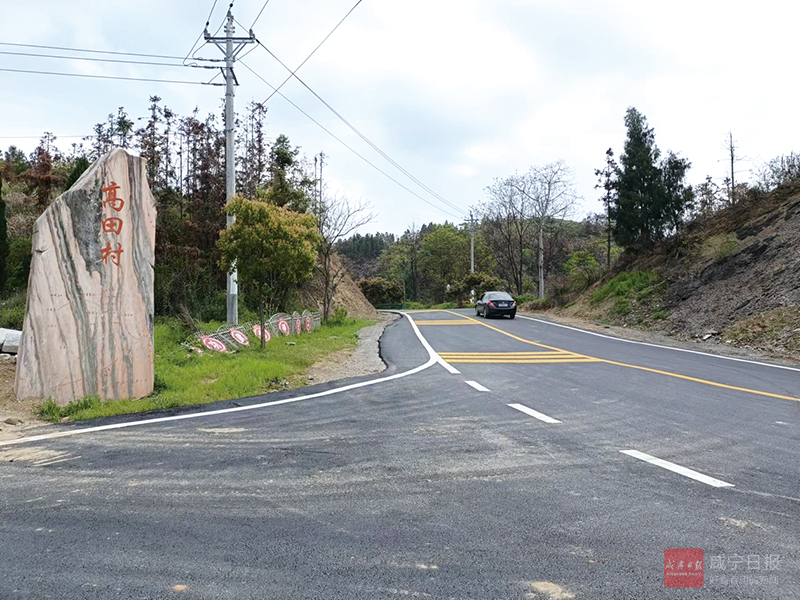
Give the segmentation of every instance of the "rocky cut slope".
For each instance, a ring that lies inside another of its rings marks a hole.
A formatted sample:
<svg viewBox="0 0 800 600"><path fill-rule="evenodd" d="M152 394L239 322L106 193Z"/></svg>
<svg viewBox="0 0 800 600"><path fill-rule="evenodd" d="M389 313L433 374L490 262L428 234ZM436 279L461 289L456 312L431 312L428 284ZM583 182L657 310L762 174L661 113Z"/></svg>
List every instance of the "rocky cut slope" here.
<svg viewBox="0 0 800 600"><path fill-rule="evenodd" d="M714 335L723 343L748 346L800 355L800 181L765 195L751 199L690 224L680 237L648 256L640 258L627 268L653 269L667 281L660 308L667 316L663 324L665 332L681 336Z"/></svg>
<svg viewBox="0 0 800 600"><path fill-rule="evenodd" d="M603 279L565 308L557 309L554 314L658 331L682 339L698 338L800 359L800 180L765 195L755 196L705 218L696 219L678 236L667 241L646 254L625 260ZM625 297L597 301L608 281L623 272L639 272L648 287Z"/></svg>

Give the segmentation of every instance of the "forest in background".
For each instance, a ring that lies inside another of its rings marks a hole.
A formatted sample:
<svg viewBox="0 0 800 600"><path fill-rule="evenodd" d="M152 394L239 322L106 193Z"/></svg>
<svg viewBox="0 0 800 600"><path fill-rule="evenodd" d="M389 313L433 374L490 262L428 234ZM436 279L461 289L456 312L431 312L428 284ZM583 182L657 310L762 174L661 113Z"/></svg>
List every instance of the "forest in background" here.
<svg viewBox="0 0 800 600"><path fill-rule="evenodd" d="M148 118L139 127L122 108L94 126L94 134L64 152L59 149L56 136L46 132L30 156L13 146L6 150L0 162L0 289L3 298L0 326L21 328L31 253L31 235L35 220L59 194L69 188L92 162L114 147L122 147L147 159L147 177L157 205L155 281L155 311L157 316L189 316L198 320L226 320L226 273L220 266L219 235L226 225L225 168L225 133L221 118L215 114L179 116L163 104L160 97L152 96ZM285 135L279 135L270 143L265 133L266 107L252 102L244 114L237 117L236 156L237 194L301 213L319 211L318 194L313 162L302 156ZM248 297L246 291L240 295L240 311L257 311L259 298Z"/></svg>
<svg viewBox="0 0 800 600"><path fill-rule="evenodd" d="M685 183L690 161L670 151L662 155L644 115L631 107L624 116L628 134L619 157L609 148L603 168L596 169L599 213L575 221L576 195L569 167L562 161L531 167L528 171L499 178L486 188L486 200L474 208L475 222L410 224L404 233L349 234L372 219L362 203L339 202L339 211L323 216L323 188L317 175L317 156L310 160L282 134L270 142L265 133L266 107L252 102L236 122L237 194L300 213L312 213L333 232L320 245L320 263L330 264L330 254L338 252L374 304L467 302L471 292L494 288L507 289L523 301L535 301L540 305L563 301L601 278L620 257L636 256L668 238L680 236L685 226L741 202L749 202L800 174L800 156L793 154L768 161L755 172L752 184L726 179L720 186L710 177L695 187ZM225 136L221 118L215 114L179 116L153 95L148 116L139 127L121 107L94 127L94 135L62 152L54 135L46 132L30 156L11 146L0 160L0 290L0 326L21 327L30 262L32 225L53 199L72 185L91 162L115 146L129 149L147 159L147 176L158 206L155 275L155 308L157 316L184 316L204 320L225 320L225 272L220 265L219 236L225 225ZM245 292L240 299L240 311L256 311L261 300ZM334 293L337 273L324 275L327 291ZM470 241L474 233L475 274L470 272ZM730 145L732 160L735 147L731 136Z"/></svg>

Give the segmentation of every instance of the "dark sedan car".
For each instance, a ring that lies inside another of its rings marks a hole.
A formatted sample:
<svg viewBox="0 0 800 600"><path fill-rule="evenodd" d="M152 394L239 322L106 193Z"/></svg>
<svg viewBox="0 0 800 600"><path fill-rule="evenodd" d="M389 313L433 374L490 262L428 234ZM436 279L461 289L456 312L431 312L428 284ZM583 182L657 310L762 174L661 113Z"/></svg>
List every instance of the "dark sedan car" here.
<svg viewBox="0 0 800 600"><path fill-rule="evenodd" d="M486 318L495 315L501 316L508 315L511 319L515 318L517 305L513 297L505 292L491 291L483 294L476 304L476 315L482 315Z"/></svg>

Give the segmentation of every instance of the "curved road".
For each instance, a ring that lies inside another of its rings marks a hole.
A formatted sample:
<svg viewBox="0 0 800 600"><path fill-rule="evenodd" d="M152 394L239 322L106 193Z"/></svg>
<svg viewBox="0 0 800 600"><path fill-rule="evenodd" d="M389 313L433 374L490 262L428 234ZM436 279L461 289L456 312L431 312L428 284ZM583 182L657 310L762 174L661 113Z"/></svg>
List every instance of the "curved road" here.
<svg viewBox="0 0 800 600"><path fill-rule="evenodd" d="M179 412L60 427L36 438L0 444L0 598L148 598L256 599L272 598L599 599L699 598L800 599L800 476L800 370L611 339L534 319L484 320L467 311L417 311L388 328L380 343L389 369L381 375ZM671 582L691 582L679 557L703 555L703 589L665 588L665 550L689 548L694 554L668 552Z"/></svg>

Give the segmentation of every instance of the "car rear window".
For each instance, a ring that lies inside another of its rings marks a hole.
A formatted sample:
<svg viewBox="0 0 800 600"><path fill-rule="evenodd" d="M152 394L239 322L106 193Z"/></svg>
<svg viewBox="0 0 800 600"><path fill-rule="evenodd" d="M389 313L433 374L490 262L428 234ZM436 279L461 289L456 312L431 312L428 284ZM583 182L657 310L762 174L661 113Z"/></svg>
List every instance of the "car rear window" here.
<svg viewBox="0 0 800 600"><path fill-rule="evenodd" d="M493 293L488 295L487 299L490 300L513 300L512 296L506 293Z"/></svg>

